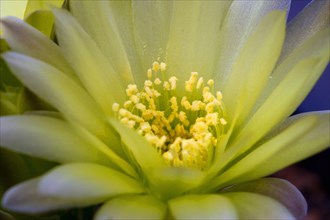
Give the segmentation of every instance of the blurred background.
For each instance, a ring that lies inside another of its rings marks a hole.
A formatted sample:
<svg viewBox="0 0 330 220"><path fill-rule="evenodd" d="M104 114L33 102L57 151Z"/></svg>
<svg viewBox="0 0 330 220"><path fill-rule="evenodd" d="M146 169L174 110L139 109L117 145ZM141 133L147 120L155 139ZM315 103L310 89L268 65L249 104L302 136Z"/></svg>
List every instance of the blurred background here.
<svg viewBox="0 0 330 220"><path fill-rule="evenodd" d="M310 158L276 173L274 176L286 179L295 185L302 192L306 199L309 206L308 215L302 220L325 220L330 219L330 149L325 151ZM330 110L330 64L327 68L314 88L308 96L295 112L297 114L304 112L324 110ZM311 0L292 0L291 8L288 19L289 21L308 4ZM328 0L320 0L323 1L330 1ZM329 12L330 14L330 7Z"/></svg>
<svg viewBox="0 0 330 220"><path fill-rule="evenodd" d="M289 167L274 174L274 176L286 179L292 183L302 192L306 199L309 206L308 215L301 220L326 220L330 219L330 169L329 171L330 163L330 149L329 149L321 153L299 163ZM296 111L295 114L306 112L324 110L330 110L330 67L329 65L314 88L309 95ZM288 16L289 21L299 13L311 0L292 0L291 10ZM20 179L14 179L15 183L16 183L28 178L28 172L27 171L25 176L20 174ZM31 162L29 166L36 170L34 173L42 173L44 170L37 170L39 166L33 166L35 165L29 160ZM18 167L12 167L12 170L8 169L8 173L16 173L11 171L16 169ZM72 219L71 213L68 213L67 219ZM0 10L0 14L4 16L4 11ZM46 171L48 164L46 164L44 168ZM8 185L14 185L11 181ZM318 0L321 1L330 1L330 0ZM38 165L43 161L38 161ZM16 166L24 167L19 164ZM260 1L267 1L265 0L257 0ZM5 0L0 0L1 1L7 1Z"/></svg>

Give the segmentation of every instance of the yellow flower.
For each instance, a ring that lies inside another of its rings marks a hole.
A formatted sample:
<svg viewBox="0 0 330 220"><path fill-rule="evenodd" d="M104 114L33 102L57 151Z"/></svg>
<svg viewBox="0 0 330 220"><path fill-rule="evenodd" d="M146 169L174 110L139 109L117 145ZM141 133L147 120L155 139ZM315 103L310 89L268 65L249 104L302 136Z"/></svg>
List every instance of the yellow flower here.
<svg viewBox="0 0 330 220"><path fill-rule="evenodd" d="M1 117L1 146L15 151L58 162L62 164L42 176L22 183L9 189L3 199L3 207L19 212L37 213L105 203L96 211L95 219L264 219L293 219L302 217L306 211L306 201L295 187L283 180L271 178L258 179L329 147L329 112L316 112L289 117L313 86L329 61L329 14L325 5L330 2L315 1L286 27L286 12L290 6L290 1L193 1L188 3L179 1L70 1L70 12L53 8L58 45L18 19L10 17L3 19L4 36L12 50L2 55L11 70L30 90L56 108L57 112L36 112L32 115Z"/></svg>

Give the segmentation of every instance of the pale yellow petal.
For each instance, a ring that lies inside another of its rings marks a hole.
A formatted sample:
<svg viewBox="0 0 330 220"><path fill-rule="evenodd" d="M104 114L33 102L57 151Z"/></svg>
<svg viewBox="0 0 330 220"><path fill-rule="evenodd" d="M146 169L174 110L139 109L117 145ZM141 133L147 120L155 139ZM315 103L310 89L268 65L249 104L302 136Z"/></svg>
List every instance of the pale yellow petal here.
<svg viewBox="0 0 330 220"><path fill-rule="evenodd" d="M16 185L15 185L7 190L2 198L2 207L12 211L29 214L37 214L44 213L57 210L70 208L77 207L81 207L82 205L77 203L72 205L72 201L68 200L60 199L47 196L40 193L38 189L40 182L40 178L34 178Z"/></svg>
<svg viewBox="0 0 330 220"><path fill-rule="evenodd" d="M55 107L63 113L67 119L74 121L85 127L90 131L99 136L106 136L108 131L106 130L105 123L103 120L104 115L92 98L86 93L84 89L60 71L53 67L45 63L30 57L14 52L8 52L2 55L12 72L32 91L40 97Z"/></svg>
<svg viewBox="0 0 330 220"><path fill-rule="evenodd" d="M164 62L166 53L169 32L172 14L173 1L167 1L158 0L154 1L132 1L132 13L134 25L134 34L136 46L142 66L142 69L146 72L150 67L153 62L157 60Z"/></svg>
<svg viewBox="0 0 330 220"><path fill-rule="evenodd" d="M237 211L234 204L227 198L225 196L212 194L205 194L203 195L189 195L180 197L173 199L168 202L169 206L169 210L175 219L195 219L193 220L202 219L238 219Z"/></svg>
<svg viewBox="0 0 330 220"><path fill-rule="evenodd" d="M1 20L1 24L3 29L3 35L12 50L29 56L40 60L50 64L69 76L74 79L77 80L72 69L64 58L58 46L52 41L44 35L34 28L22 21L14 17L7 17Z"/></svg>
<svg viewBox="0 0 330 220"><path fill-rule="evenodd" d="M295 218L300 219L304 217L307 212L307 202L302 194L293 184L286 180L277 178L267 177L269 178L263 178L239 184L234 185L221 190L221 193L232 192L247 192L259 194L269 197L279 202L287 208L292 214Z"/></svg>
<svg viewBox="0 0 330 220"><path fill-rule="evenodd" d="M107 59L111 63L113 67L115 72L117 72L119 77L124 80L128 83L132 83L134 79L131 68L128 55L125 46L126 42L121 38L120 33L117 28L111 11L107 2L105 1L70 1L70 10L74 16L79 22L86 32L91 36Z"/></svg>
<svg viewBox="0 0 330 220"><path fill-rule="evenodd" d="M134 179L129 177L124 174L105 166L89 163L71 163L69 164L62 165L53 169L46 174L42 176L39 186L39 192L44 195L61 199L64 199L72 202L72 204L78 203L83 204L86 206L103 202L114 196L125 194L139 194L144 192L145 190L141 183Z"/></svg>
<svg viewBox="0 0 330 220"><path fill-rule="evenodd" d="M134 78L135 83L139 85L143 85L144 79L145 81L146 70L143 69L139 58L143 55L138 53L134 37L134 24L132 12L132 1L104 1L104 8L108 9L107 14L112 17L109 18L114 26L120 37L126 52L131 68L132 74Z"/></svg>
<svg viewBox="0 0 330 220"><path fill-rule="evenodd" d="M129 159L130 158L132 163L136 165L140 169L144 171L146 176L150 176L150 171L155 168L160 167L165 165L164 161L161 156L157 151L156 148L151 145L144 137L140 135L135 131L129 128L122 124L116 119L109 119L109 123L113 126L120 136L123 145L124 151Z"/></svg>
<svg viewBox="0 0 330 220"><path fill-rule="evenodd" d="M318 114L300 115L294 117L271 134L271 136L258 144L253 151L248 154L236 163L232 165L229 169L214 180L217 184L226 185L247 181L268 175L286 166L322 150L329 146L330 143L329 138L329 113L327 112Z"/></svg>
<svg viewBox="0 0 330 220"><path fill-rule="evenodd" d="M73 17L67 11L58 9L53 9L55 17L56 31L59 42L64 54L82 82L88 91L102 108L107 115L112 115L112 104L115 102L123 102L125 97L124 82L119 78L119 73L115 72L113 68L91 37L87 34Z"/></svg>
<svg viewBox="0 0 330 220"><path fill-rule="evenodd" d="M233 203L238 214L238 219L243 220L252 220L250 219L257 220L271 219L282 220L294 220L296 219L290 212L287 208L278 201L272 198L259 194L255 193L241 192L235 192L231 193L226 193L222 195L229 199Z"/></svg>
<svg viewBox="0 0 330 220"><path fill-rule="evenodd" d="M67 122L58 119L42 116L29 115L25 116L9 116L0 118L0 142L1 146L11 150L48 160L62 163L75 162L79 161L82 162L91 162L107 164L109 157L89 143L83 138L76 134Z"/></svg>
<svg viewBox="0 0 330 220"><path fill-rule="evenodd" d="M231 70L229 75L226 79L226 82L221 89L223 93L223 98L228 114L229 120L238 120L231 122L239 124L242 123L250 111L267 82L268 78L272 71L280 54L285 34L285 13L281 11L273 11L263 18L249 38L238 55L236 61Z"/></svg>
<svg viewBox="0 0 330 220"><path fill-rule="evenodd" d="M170 25L169 36L167 48L166 62L168 65L168 73L176 76L182 80L177 82L183 84L185 80L189 78L191 72L198 72L207 78L213 73L215 62L219 48L218 42L221 31L221 25L225 17L227 10L231 3L231 1L193 1L189 2L181 1L173 1L172 19Z"/></svg>
<svg viewBox="0 0 330 220"><path fill-rule="evenodd" d="M298 47L304 43L307 40L314 36L319 32L329 27L330 21L330 15L329 11L330 5L330 1L314 0L301 11L293 20L289 22L287 30L287 34L282 53L279 62L280 63Z"/></svg>
<svg viewBox="0 0 330 220"><path fill-rule="evenodd" d="M149 195L129 195L127 196L120 196L110 200L103 205L101 207L97 212L94 218L95 220L114 219L123 219L121 220L128 219L143 219L147 220L160 219L158 220L164 219L167 209L165 204L159 200Z"/></svg>
<svg viewBox="0 0 330 220"><path fill-rule="evenodd" d="M235 0L230 7L222 28L222 32L220 42L221 46L220 48L221 50L219 55L217 58L216 68L213 77L216 83L216 88L221 90L222 86L225 85L227 77L228 77L232 67L236 62L237 57L246 43L252 33L262 18L272 11L275 10L279 10L287 12L290 7L290 0L262 1L247 1Z"/></svg>
<svg viewBox="0 0 330 220"><path fill-rule="evenodd" d="M221 158L222 162L218 162L222 164L229 159L239 155L247 151L248 149L273 128L291 114L300 103L301 103L322 73L328 62L328 51L325 47L323 56L316 58L312 58L303 60L294 66L292 69L283 80L274 90L260 107L254 114L243 128L235 133L237 136L233 137L233 140L229 149L225 156Z"/></svg>

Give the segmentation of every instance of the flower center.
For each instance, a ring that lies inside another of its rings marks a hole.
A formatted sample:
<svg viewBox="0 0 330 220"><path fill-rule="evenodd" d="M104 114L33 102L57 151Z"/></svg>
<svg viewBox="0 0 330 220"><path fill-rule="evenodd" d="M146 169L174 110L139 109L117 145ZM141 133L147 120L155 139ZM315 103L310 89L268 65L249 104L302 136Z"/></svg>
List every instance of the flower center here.
<svg viewBox="0 0 330 220"><path fill-rule="evenodd" d="M136 84L129 84L126 89L127 101L120 105L117 103L113 103L113 109L122 123L135 130L140 134L157 149L167 163L176 167L191 167L202 169L206 167L213 158L213 152L218 140L224 132L224 127L227 123L224 117L225 112L222 100L222 95L220 91L213 92L214 81L211 79L205 83L203 77L198 77L198 72L192 72L189 79L185 83L185 94L179 94L176 88L178 79L174 76L167 79L166 74L166 64L162 63L154 62L151 69L147 71L148 80L145 80L143 88L139 89Z"/></svg>

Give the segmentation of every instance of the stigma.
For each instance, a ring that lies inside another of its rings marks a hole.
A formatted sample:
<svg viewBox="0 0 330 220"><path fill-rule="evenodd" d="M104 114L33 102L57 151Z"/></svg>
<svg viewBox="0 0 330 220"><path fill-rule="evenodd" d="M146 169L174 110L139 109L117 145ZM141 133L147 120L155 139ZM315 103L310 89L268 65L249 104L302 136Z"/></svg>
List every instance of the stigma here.
<svg viewBox="0 0 330 220"><path fill-rule="evenodd" d="M162 156L166 163L172 166L179 167L189 167L204 170L213 158L213 153L219 140L224 133L227 122L225 119L225 111L221 91L214 91L214 81L210 79L206 81L196 72L191 72L190 77L184 84L184 92L179 93L177 89L177 84L178 78L174 76L167 77L166 64L162 63L154 62L151 67L147 72L147 77L141 89L135 84L128 84L126 91L127 100L123 103L113 103L113 110L121 123L135 130L141 135L145 137L147 141L153 145Z"/></svg>

